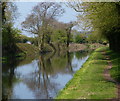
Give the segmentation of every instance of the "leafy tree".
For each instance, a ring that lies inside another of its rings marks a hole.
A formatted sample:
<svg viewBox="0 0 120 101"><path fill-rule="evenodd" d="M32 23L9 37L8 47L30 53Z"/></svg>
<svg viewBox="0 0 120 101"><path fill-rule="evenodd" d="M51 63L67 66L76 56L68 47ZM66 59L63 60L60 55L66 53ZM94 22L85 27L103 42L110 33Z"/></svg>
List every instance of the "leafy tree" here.
<svg viewBox="0 0 120 101"><path fill-rule="evenodd" d="M2 20L2 43L3 55L6 55L6 53L14 53L16 50L15 40L14 35L15 35L15 31L13 27L14 23L14 21L16 18L17 12L17 8L15 4L11 2L2 2L2 17L3 15Z"/></svg>
<svg viewBox="0 0 120 101"><path fill-rule="evenodd" d="M45 37L49 32L50 35L51 31L50 33L48 29L50 29L47 27L50 27L52 22L56 17L61 15L64 11L61 6L62 5L57 4L59 3L47 2L42 2L40 3L34 7L31 13L22 24L22 25L24 29L25 30L34 34L37 34L38 36L38 43L40 51L42 52L44 47Z"/></svg>
<svg viewBox="0 0 120 101"><path fill-rule="evenodd" d="M118 51L119 53L120 49L120 39L119 41L120 37L120 21L119 23L120 17L120 3L118 2L91 2L85 3L87 2L81 3L79 3L75 4L75 1L73 7L76 11L81 12L82 10L83 14L82 12L81 16L84 15L84 18L88 20L90 22L88 22L91 29L93 31L100 37L104 37L105 38L109 41L110 49L115 50L113 51Z"/></svg>

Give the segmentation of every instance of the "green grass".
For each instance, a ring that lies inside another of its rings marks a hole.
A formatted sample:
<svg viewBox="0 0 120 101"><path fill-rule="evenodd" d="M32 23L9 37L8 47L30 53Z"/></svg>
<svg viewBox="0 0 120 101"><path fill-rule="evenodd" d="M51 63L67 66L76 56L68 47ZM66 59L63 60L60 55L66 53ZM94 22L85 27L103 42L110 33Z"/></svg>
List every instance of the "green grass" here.
<svg viewBox="0 0 120 101"><path fill-rule="evenodd" d="M16 43L17 48L18 48L16 52L17 53L15 53L11 55L10 53L5 56L2 57L2 61L3 63L6 62L10 61L12 57L13 58L17 60L22 60L26 58L28 58L30 61L32 57L33 60L36 56L37 56L39 52L38 47L37 47L34 45L29 44L25 43Z"/></svg>
<svg viewBox="0 0 120 101"><path fill-rule="evenodd" d="M108 50L107 49L106 54L109 55L112 63L112 70L111 68L110 73L112 77L113 78L119 82L120 82L120 53L116 53L110 50Z"/></svg>
<svg viewBox="0 0 120 101"><path fill-rule="evenodd" d="M108 49L105 47L103 47L96 50L91 54L89 58L83 65L81 69L76 72L73 78L67 84L65 88L61 90L56 98L57 99L109 99L114 98L118 95L116 95L117 88L115 88L115 84L108 82L104 79L103 74L104 70L107 65L107 60L105 60L105 56L101 54L102 51L106 51Z"/></svg>
<svg viewBox="0 0 120 101"><path fill-rule="evenodd" d="M35 46L35 45L24 43L18 43L16 44L19 49L24 53L27 55L31 55L29 56L34 55L36 55L34 54L38 52L38 47Z"/></svg>

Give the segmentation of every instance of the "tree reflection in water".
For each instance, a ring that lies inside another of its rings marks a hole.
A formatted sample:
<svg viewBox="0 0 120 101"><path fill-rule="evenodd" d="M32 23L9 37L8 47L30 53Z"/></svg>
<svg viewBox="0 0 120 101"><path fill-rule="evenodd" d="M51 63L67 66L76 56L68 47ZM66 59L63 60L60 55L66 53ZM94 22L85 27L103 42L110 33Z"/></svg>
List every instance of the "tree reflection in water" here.
<svg viewBox="0 0 120 101"><path fill-rule="evenodd" d="M36 99L37 97L38 99L41 98L41 99L44 98L51 98L54 96L50 94L51 92L56 94L57 92L55 91L58 91L58 87L56 87L60 85L54 82L51 82L50 77L51 76L53 77L57 75L54 75L54 70L52 66L51 60L52 58L51 56L46 58L44 57L46 56L41 55L40 57L39 55L38 66L38 72L34 72L31 74L26 76L28 77L24 78L24 81L30 89L34 92L35 92Z"/></svg>
<svg viewBox="0 0 120 101"><path fill-rule="evenodd" d="M15 69L18 63L18 62L15 57L11 56L9 57L7 57L7 62L6 63L2 63L2 96L3 100L6 99L6 100L10 98L13 92L13 85L14 83L19 81L20 80L16 77L15 73ZM13 61L10 61L11 60Z"/></svg>
<svg viewBox="0 0 120 101"><path fill-rule="evenodd" d="M76 70L75 68L79 69L79 65L76 66L78 67L73 66L72 62L74 61L74 57L78 60L77 64L79 64L78 62L82 61L81 58L85 57L85 59L82 59L85 61L87 54L86 52L80 53L82 52L76 53L71 53L67 52L65 53L59 54L59 57L57 53L55 54L50 54L40 55L37 60L35 60L30 64L17 67L18 63L19 65L20 63L15 62L11 64L14 64L14 66L9 64L9 67L7 63L7 69L3 71L3 76L4 82L3 81L4 86L3 87L5 90L7 86L7 90L4 91L9 91L12 93L10 94L4 92L3 96L5 93L10 96L8 97L9 99L11 95L13 98L14 96L12 95L16 95L15 92L16 94L16 90L14 86L15 83L18 90L19 89L20 89L18 85L17 87L17 83L21 82L28 87L28 88L32 93L34 97L32 98L37 99L47 99L54 98L60 89L62 89L65 85L72 77ZM23 93L27 93L26 90L27 89L24 89ZM20 94L18 94L17 96L21 98ZM26 69L29 72L25 72ZM17 79L15 80L11 79L13 78ZM82 54L82 55L78 55L78 54ZM35 64L37 65L33 65L33 63ZM13 87L15 90L13 91ZM86 55L83 55L84 53ZM29 95L28 99L30 97ZM29 69L32 68L31 70ZM24 67L25 66L27 67ZM18 76L19 75L21 76ZM6 78L8 79L5 79ZM17 82L18 81L20 82Z"/></svg>

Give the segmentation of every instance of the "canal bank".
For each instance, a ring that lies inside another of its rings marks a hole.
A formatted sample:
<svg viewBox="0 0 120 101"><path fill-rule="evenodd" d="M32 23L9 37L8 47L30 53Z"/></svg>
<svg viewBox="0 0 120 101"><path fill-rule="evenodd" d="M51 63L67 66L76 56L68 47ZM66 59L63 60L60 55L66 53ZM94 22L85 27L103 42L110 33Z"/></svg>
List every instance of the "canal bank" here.
<svg viewBox="0 0 120 101"><path fill-rule="evenodd" d="M112 99L117 98L117 91L116 84L112 82L108 82L105 78L104 75L104 71L105 69L108 65L108 61L102 53L103 52L105 51L107 55L108 54L111 55L112 59L116 57L112 55L114 54L110 54L110 52L106 47L102 47L97 49L91 54L89 58L83 65L81 69L76 72L71 80L66 84L65 88L61 90L56 98L57 99ZM117 61L117 59L115 63L115 61L113 61L113 66L114 68L110 70L110 72L113 78L117 77L116 76L116 72L118 74L115 67Z"/></svg>

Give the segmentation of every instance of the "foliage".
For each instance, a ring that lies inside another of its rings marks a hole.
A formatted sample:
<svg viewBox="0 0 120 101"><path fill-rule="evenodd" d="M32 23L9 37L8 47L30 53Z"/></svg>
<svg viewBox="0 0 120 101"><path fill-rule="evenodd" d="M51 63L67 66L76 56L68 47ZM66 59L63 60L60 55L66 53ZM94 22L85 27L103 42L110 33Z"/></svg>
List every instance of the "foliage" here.
<svg viewBox="0 0 120 101"><path fill-rule="evenodd" d="M13 37L12 35L12 31L13 31L11 27L11 25L6 25L8 26L3 27L2 32L3 33L2 36L2 43L4 46L5 47L9 46L10 42L12 45L11 41ZM7 37L6 38L6 36L7 36Z"/></svg>
<svg viewBox="0 0 120 101"><path fill-rule="evenodd" d="M94 43L98 42L98 36L95 36L97 35L92 33L87 36L87 41L90 43Z"/></svg>
<svg viewBox="0 0 120 101"><path fill-rule="evenodd" d="M81 16L83 15L85 20L86 18L89 24L88 25L90 28L94 33L94 34L98 34L96 35L101 38L102 37L106 38L109 42L110 46L110 50L111 49L115 51L120 51L119 44L120 46L120 39L119 41L120 35L120 22L119 24L120 16L120 3L118 2L99 2L101 3L95 2L90 2L86 3L84 2L83 4L79 3L79 5L77 4L79 7L78 6L79 11L81 8L83 12Z"/></svg>
<svg viewBox="0 0 120 101"><path fill-rule="evenodd" d="M120 2L82 2L82 3L78 1L79 2L75 2L74 0L73 1L72 3L69 3L69 6L73 8L76 12L81 12L78 16L78 25L85 27L84 29L91 30L99 39L103 38L108 40L110 48L111 49L115 51L120 52L120 39L119 41L120 37L120 21L119 23L120 17Z"/></svg>
<svg viewBox="0 0 120 101"><path fill-rule="evenodd" d="M67 34L65 30L55 30L53 36L52 34L52 38L53 42L60 43L66 43L67 39Z"/></svg>
<svg viewBox="0 0 120 101"><path fill-rule="evenodd" d="M2 46L3 51L3 55L7 55L7 53L11 53L11 54L15 52L16 50L15 39L16 29L12 26L14 25L14 21L16 18L17 12L17 8L15 4L11 2L2 2L2 16L3 14L2 20L3 24L2 22L2 44L3 48Z"/></svg>
<svg viewBox="0 0 120 101"><path fill-rule="evenodd" d="M84 34L78 34L80 35L76 35L75 38L75 42L78 43L82 43L80 44L85 43L87 42L86 37L86 35Z"/></svg>

